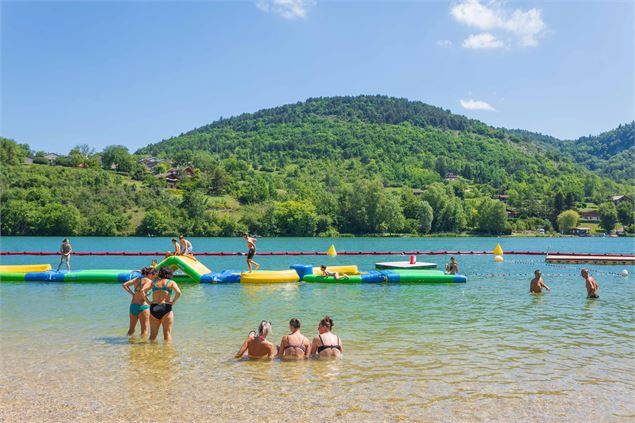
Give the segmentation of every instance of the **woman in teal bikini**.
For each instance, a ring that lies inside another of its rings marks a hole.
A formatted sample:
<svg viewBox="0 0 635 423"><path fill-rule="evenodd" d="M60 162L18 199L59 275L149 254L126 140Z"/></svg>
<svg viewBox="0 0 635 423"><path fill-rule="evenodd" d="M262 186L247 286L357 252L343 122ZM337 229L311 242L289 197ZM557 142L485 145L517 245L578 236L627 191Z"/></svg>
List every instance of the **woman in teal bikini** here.
<svg viewBox="0 0 635 423"><path fill-rule="evenodd" d="M141 277L127 281L122 284L122 288L132 295L132 299L129 310L130 324L128 333L128 337L134 334L137 322L138 321L141 327L141 336L144 337L147 335L147 331L149 319L149 310L150 306L143 291L152 284L152 280L157 274L155 269L146 267L141 270ZM130 288L133 287L134 291Z"/></svg>
<svg viewBox="0 0 635 423"><path fill-rule="evenodd" d="M147 294L152 290L152 299L150 307L150 335L149 340L152 341L157 337L160 326L163 326L164 341L171 341L171 332L174 321L174 315L172 308L181 295L180 287L172 280L173 272L169 267L162 267L159 271L158 278L154 280L150 286L146 286L144 290L147 300ZM172 297L173 291L175 292L173 299Z"/></svg>

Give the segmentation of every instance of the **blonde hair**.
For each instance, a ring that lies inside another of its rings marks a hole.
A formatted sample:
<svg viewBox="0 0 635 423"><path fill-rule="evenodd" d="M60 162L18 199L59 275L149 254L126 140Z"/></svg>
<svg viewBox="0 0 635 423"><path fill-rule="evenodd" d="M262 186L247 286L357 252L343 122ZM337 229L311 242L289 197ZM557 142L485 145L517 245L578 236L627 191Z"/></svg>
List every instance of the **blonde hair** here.
<svg viewBox="0 0 635 423"><path fill-rule="evenodd" d="M268 335L272 333L272 327L271 322L263 320L262 320L258 328L258 335L266 338Z"/></svg>

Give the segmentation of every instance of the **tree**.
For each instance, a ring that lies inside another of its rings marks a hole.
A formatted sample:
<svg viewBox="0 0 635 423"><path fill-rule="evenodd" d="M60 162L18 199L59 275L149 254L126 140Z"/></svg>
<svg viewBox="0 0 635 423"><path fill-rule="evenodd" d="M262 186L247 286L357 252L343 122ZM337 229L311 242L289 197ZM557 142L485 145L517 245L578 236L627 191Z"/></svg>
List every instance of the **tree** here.
<svg viewBox="0 0 635 423"><path fill-rule="evenodd" d="M599 226L604 229L607 233L611 232L615 227L618 220L618 215L616 205L612 202L605 202L599 206L598 211L599 216L600 220Z"/></svg>
<svg viewBox="0 0 635 423"><path fill-rule="evenodd" d="M38 204L22 200L10 200L3 203L1 208L0 231L3 235L28 235L37 233L38 223Z"/></svg>
<svg viewBox="0 0 635 423"><path fill-rule="evenodd" d="M143 236L153 236L176 235L177 231L175 228L175 223L169 214L162 210L156 209L146 211L141 223L137 229L137 234Z"/></svg>
<svg viewBox="0 0 635 423"><path fill-rule="evenodd" d="M558 215L556 220L557 220L558 229L564 233L569 233L573 228L577 227L579 220L579 215L576 211L572 210L566 210Z"/></svg>
<svg viewBox="0 0 635 423"><path fill-rule="evenodd" d="M123 172L130 172L135 164L134 158L129 153L127 147L119 145L112 145L105 148L101 155L102 164L105 169L109 169L115 164L116 169Z"/></svg>
<svg viewBox="0 0 635 423"><path fill-rule="evenodd" d="M500 234L505 233L506 229L507 218L505 204L500 201L487 198L482 201L478 209L477 228L479 232L493 234Z"/></svg>
<svg viewBox="0 0 635 423"><path fill-rule="evenodd" d="M273 214L276 231L279 235L311 236L315 235L317 227L318 216L315 207L312 203L304 201L287 201L283 202L275 202Z"/></svg>
<svg viewBox="0 0 635 423"><path fill-rule="evenodd" d="M18 165L23 164L25 159L29 153L29 149L27 145L23 144L22 145L18 144L14 141L6 138L0 137L0 162L4 165Z"/></svg>
<svg viewBox="0 0 635 423"><path fill-rule="evenodd" d="M633 224L635 219L633 203L626 201L624 201L617 206L618 220L625 226Z"/></svg>
<svg viewBox="0 0 635 423"><path fill-rule="evenodd" d="M38 235L48 235L73 236L82 233L81 220L81 216L78 209L74 205L70 204L63 205L61 204L54 203L46 205L39 210L38 226Z"/></svg>

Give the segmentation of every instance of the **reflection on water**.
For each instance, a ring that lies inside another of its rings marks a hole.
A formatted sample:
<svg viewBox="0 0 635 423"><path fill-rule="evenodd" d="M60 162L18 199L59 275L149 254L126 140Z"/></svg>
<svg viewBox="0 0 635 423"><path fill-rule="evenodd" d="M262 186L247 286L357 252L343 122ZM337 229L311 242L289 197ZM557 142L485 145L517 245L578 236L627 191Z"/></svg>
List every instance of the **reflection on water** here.
<svg viewBox="0 0 635 423"><path fill-rule="evenodd" d="M599 300L587 300L584 285L575 266L548 268L537 259L493 264L490 257L461 257L461 270L469 275L469 283L460 286L318 285L304 284L183 286L183 295L175 307L174 343L150 343L137 337L127 338L129 296L116 284L0 284L1 361L0 366L0 421L224 421L371 420L466 421L479 420L520 421L634 421L635 413L633 402L635 363L634 327L635 279L615 276L622 267L606 267L596 274L601 287ZM332 316L345 348L344 359L290 362L231 359L250 329L255 329L262 318L271 321L275 332L268 338L276 344L287 331L290 317L300 317L304 334L312 340L319 321L326 313ZM545 280L553 291L530 296L528 283L536 267L544 267Z"/></svg>

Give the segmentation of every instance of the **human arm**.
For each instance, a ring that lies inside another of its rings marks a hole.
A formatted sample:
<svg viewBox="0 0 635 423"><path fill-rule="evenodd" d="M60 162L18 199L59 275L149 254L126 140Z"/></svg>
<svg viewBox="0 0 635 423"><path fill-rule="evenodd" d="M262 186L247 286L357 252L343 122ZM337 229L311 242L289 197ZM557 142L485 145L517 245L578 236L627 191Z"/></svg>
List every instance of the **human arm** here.
<svg viewBox="0 0 635 423"><path fill-rule="evenodd" d="M309 358L311 354L311 344L308 337L304 337L303 344L304 342L305 350L305 358Z"/></svg>
<svg viewBox="0 0 635 423"><path fill-rule="evenodd" d="M246 351L247 351L249 343L252 338L250 338L248 337L244 342L239 350L235 355L234 357L238 359L242 358Z"/></svg>
<svg viewBox="0 0 635 423"><path fill-rule="evenodd" d="M134 296L134 292L130 289L130 286L136 283L136 281L140 278L135 278L124 282L121 287L131 295Z"/></svg>
<svg viewBox="0 0 635 423"><path fill-rule="evenodd" d="M541 281L541 286L547 290L548 291L550 291L550 288L543 282L545 281Z"/></svg>
<svg viewBox="0 0 635 423"><path fill-rule="evenodd" d="M311 345L310 354L312 356L316 355L316 354L318 347L318 338L316 337L314 337Z"/></svg>
<svg viewBox="0 0 635 423"><path fill-rule="evenodd" d="M169 288L170 288L170 283L172 286L172 288L175 292L174 298L170 301L168 302L173 305L174 305L181 295L181 291L177 283L173 281L171 281L165 286Z"/></svg>
<svg viewBox="0 0 635 423"><path fill-rule="evenodd" d="M281 339L280 345L278 346L277 351L277 356L282 357L284 350L286 347L288 343L287 340L287 335L283 335Z"/></svg>

